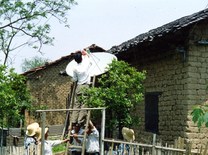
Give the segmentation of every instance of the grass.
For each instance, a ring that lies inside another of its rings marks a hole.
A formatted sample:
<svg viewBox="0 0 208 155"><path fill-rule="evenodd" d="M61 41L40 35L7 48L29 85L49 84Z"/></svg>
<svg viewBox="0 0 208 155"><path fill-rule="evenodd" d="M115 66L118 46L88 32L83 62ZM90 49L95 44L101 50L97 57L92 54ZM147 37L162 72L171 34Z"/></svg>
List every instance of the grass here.
<svg viewBox="0 0 208 155"><path fill-rule="evenodd" d="M58 145L54 147L53 148L53 153L56 153L61 152L66 150L66 144L61 144L59 145Z"/></svg>

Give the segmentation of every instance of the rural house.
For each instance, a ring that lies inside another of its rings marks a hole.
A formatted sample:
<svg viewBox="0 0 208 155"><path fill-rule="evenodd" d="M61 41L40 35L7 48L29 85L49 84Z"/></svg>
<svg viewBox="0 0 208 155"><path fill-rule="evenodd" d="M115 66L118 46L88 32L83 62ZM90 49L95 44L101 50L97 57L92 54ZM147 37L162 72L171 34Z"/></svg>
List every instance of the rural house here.
<svg viewBox="0 0 208 155"><path fill-rule="evenodd" d="M144 84L145 88L145 101L137 107L138 113L141 118L141 124L133 128L136 130L136 141L152 142L152 133L157 133L157 139L169 144L174 142L179 136L185 138L193 143L192 147L195 149L206 143L208 141L208 137L207 133L208 129L203 128L199 134L197 126L192 122L192 118L190 114L193 109L193 106L204 102L208 99L208 94L207 90L208 84L208 9L206 9L191 15L183 17L179 19L145 33L141 34L136 37L125 42L117 46L112 47L108 52L115 54L119 60L123 60L129 63L140 71L145 69L147 72L147 77Z"/></svg>
<svg viewBox="0 0 208 155"><path fill-rule="evenodd" d="M35 68L24 73L22 74L27 77L27 84L35 101L33 104L35 108L40 108L44 106L48 109L66 109L68 106L68 101L72 83L70 78L71 77L67 76L60 75L60 71L64 71L69 62L73 59L71 55L67 55L55 61L48 63L43 66ZM49 125L62 125L65 123L66 117L66 112L48 112L46 115L46 124ZM94 44L88 47L91 52L93 52L97 51L101 52L106 51L102 48ZM26 116L26 125L32 122L34 118ZM29 114L29 116L33 116L33 114ZM28 115L28 113L25 114ZM37 120L40 121L40 119Z"/></svg>
<svg viewBox="0 0 208 155"><path fill-rule="evenodd" d="M173 144L175 139L179 137L185 138L193 143L192 148L196 149L208 141L207 133L208 129L204 128L199 133L197 126L193 122L190 114L194 106L202 103L206 101L208 95L207 91L208 81L208 9L184 17L140 35L117 46L114 46L107 51L116 55L118 60L122 60L127 62L139 70L147 70L147 77L144 84L145 88L145 100L137 108L137 113L141 118L141 122L139 125L132 127L135 131L136 140L140 142L152 143L152 133L157 133L157 140L160 140L164 143ZM69 77L65 76L60 76L59 72L65 68L71 58L69 55L46 65L29 71L22 74L28 77L28 85L36 101L35 106L46 105L50 109L58 109L67 107L67 98L71 84ZM51 113L47 113L48 124L63 124L66 116L64 112L57 114ZM92 45L90 50L99 51L104 51L102 48ZM27 124L31 121L27 119Z"/></svg>

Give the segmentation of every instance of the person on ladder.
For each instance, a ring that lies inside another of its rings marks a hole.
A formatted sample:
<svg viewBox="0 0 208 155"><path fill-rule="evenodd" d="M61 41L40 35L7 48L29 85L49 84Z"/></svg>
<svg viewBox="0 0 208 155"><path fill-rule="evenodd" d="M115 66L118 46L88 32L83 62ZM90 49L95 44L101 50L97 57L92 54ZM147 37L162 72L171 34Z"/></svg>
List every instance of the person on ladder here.
<svg viewBox="0 0 208 155"><path fill-rule="evenodd" d="M92 64L92 63L86 50L82 50L84 51L79 51L75 53L74 53L73 57L76 62L77 62L77 67L76 65L73 71L73 75L72 80L77 83L77 85L75 93L75 99L73 108L79 109L80 108L84 108L85 106L85 104L80 102L79 99L79 95L80 97L83 93L83 91L84 89L89 87L90 82L91 78L90 80L89 70ZM86 118L87 112L82 110L80 111L73 111L72 114L71 118L72 124L73 125L77 123L81 126L83 126L86 120Z"/></svg>

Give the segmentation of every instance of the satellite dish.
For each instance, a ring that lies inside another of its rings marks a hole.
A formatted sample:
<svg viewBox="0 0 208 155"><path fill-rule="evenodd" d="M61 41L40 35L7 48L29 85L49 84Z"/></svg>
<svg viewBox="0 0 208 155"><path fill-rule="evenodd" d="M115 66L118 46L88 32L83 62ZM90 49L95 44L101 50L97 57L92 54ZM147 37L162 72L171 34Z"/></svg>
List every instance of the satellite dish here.
<svg viewBox="0 0 208 155"><path fill-rule="evenodd" d="M89 70L90 77L91 76L95 76L105 73L107 70L107 66L112 63L112 60L117 60L116 56L112 54L104 52L94 52L89 54L89 58L91 59L92 64ZM75 66L77 66L77 62L74 60L73 60L67 65L66 69L66 73L70 76L73 77L73 71Z"/></svg>

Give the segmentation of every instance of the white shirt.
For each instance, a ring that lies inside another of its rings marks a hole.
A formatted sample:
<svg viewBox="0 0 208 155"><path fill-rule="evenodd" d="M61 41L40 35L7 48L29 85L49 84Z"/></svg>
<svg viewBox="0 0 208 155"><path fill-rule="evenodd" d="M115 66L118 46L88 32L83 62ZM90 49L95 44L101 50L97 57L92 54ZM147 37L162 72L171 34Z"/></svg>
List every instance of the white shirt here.
<svg viewBox="0 0 208 155"><path fill-rule="evenodd" d="M74 68L73 73L73 80L78 82L76 83L78 84L90 84L90 79L89 70L92 64L92 61L91 63L90 59L88 55L83 56L82 54L82 62L77 64L78 65Z"/></svg>
<svg viewBox="0 0 208 155"><path fill-rule="evenodd" d="M52 155L52 147L58 145L59 143L60 145L62 141L60 140L46 140L44 144L45 149L44 150L45 155Z"/></svg>
<svg viewBox="0 0 208 155"><path fill-rule="evenodd" d="M99 133L97 129L95 127L93 130L92 128L92 133L91 133L87 136L86 145L86 152L91 153L99 152Z"/></svg>

